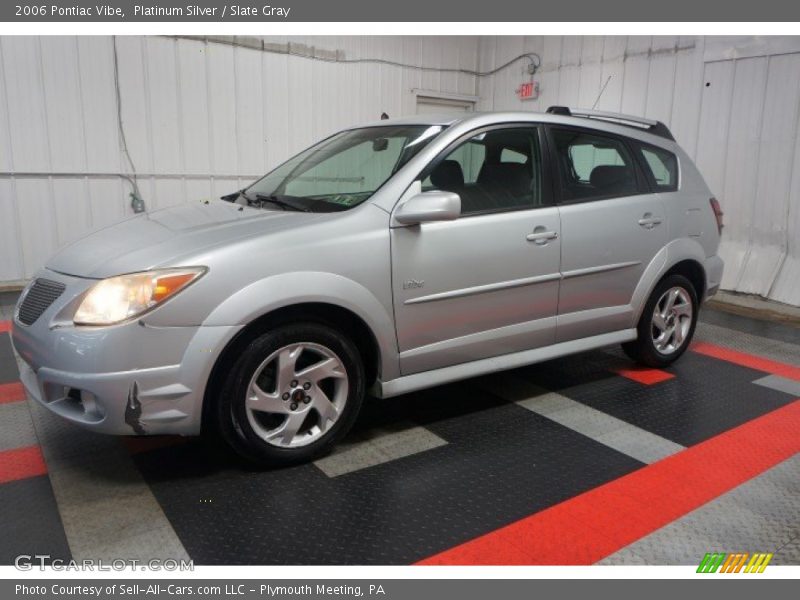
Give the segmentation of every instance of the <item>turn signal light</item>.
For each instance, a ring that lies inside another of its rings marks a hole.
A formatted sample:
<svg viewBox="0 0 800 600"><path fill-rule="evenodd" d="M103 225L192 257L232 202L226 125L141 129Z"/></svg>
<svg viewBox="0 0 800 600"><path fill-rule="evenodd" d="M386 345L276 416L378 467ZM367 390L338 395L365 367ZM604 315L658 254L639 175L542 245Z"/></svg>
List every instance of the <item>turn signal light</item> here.
<svg viewBox="0 0 800 600"><path fill-rule="evenodd" d="M160 302L164 300L175 293L198 276L196 273L182 273L180 274L162 276L156 279L156 284L152 296L152 300L156 303Z"/></svg>

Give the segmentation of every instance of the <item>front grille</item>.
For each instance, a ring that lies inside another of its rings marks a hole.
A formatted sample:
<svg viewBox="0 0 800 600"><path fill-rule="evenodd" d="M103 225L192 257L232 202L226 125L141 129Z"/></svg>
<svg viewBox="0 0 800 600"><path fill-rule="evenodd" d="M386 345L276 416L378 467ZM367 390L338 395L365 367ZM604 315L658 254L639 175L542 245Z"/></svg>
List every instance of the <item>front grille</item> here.
<svg viewBox="0 0 800 600"><path fill-rule="evenodd" d="M64 292L65 288L64 284L46 279L40 278L35 281L26 294L19 307L17 318L24 325L32 325L52 303Z"/></svg>

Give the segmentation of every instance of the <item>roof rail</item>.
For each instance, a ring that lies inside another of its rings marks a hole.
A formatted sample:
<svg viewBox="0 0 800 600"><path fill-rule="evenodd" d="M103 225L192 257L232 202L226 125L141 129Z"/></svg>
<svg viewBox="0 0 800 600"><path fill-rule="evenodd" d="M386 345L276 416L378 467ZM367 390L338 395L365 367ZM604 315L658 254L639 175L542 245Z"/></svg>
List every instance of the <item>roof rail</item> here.
<svg viewBox="0 0 800 600"><path fill-rule="evenodd" d="M550 106L546 112L550 114L579 117L606 121L639 129L660 137L674 141L674 137L665 124L659 121L640 117L610 112L580 109L571 109L565 106Z"/></svg>

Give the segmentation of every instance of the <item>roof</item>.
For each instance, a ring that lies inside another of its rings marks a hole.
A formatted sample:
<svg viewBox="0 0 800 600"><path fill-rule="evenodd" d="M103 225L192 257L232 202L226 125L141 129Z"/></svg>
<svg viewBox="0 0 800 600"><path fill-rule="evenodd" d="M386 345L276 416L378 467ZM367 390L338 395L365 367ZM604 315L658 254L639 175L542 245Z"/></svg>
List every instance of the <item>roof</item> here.
<svg viewBox="0 0 800 600"><path fill-rule="evenodd" d="M526 122L552 123L599 130L635 138L658 145L669 147L675 144L666 126L656 121L621 114L574 110L575 114L568 114L564 111L542 113L530 111L502 112L465 112L438 114L423 114L377 121L362 126L418 125L436 125L449 126L457 124L466 125L473 123L478 127L499 123ZM661 127L655 128L647 125L657 123Z"/></svg>
<svg viewBox="0 0 800 600"><path fill-rule="evenodd" d="M361 127L403 125L450 125L460 120L464 120L465 115L473 115L481 113L469 113L462 112L458 113L428 114L413 115L404 117L386 119L367 123L358 126Z"/></svg>

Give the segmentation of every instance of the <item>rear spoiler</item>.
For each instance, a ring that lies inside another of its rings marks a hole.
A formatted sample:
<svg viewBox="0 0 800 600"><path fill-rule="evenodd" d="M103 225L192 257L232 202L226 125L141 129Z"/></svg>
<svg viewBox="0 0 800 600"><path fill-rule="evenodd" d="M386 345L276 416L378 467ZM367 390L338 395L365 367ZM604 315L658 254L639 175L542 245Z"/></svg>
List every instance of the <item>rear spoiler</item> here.
<svg viewBox="0 0 800 600"><path fill-rule="evenodd" d="M546 112L550 114L569 116L600 120L634 128L639 129L660 137L674 141L674 137L665 124L659 121L623 114L601 111L578 109L571 109L565 106L550 106Z"/></svg>

